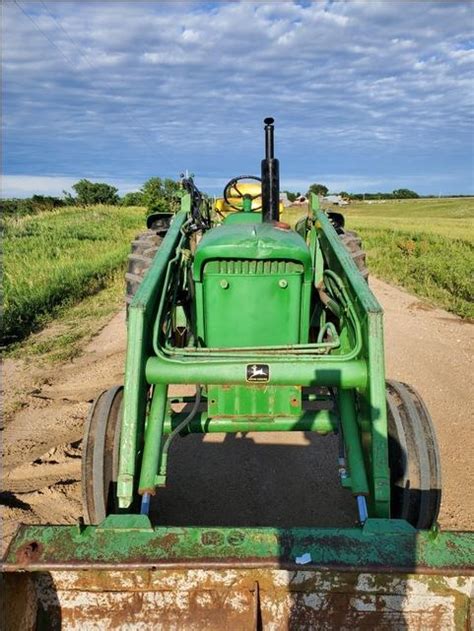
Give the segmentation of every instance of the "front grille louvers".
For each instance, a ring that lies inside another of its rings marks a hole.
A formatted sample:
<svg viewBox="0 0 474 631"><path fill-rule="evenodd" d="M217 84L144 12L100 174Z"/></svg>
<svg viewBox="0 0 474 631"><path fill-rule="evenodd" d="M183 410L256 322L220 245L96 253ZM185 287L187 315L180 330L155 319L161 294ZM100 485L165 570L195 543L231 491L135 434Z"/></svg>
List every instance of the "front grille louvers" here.
<svg viewBox="0 0 474 631"><path fill-rule="evenodd" d="M231 275L232 274L257 275L288 274L303 273L303 265L297 262L285 260L258 260L236 259L225 259L206 262L204 273L221 274Z"/></svg>

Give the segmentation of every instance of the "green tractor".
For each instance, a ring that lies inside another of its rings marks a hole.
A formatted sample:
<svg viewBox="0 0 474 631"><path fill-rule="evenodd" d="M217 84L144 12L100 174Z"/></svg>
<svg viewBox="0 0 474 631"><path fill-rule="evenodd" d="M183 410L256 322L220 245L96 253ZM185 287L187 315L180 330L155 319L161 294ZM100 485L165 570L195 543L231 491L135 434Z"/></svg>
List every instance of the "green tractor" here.
<svg viewBox="0 0 474 631"><path fill-rule="evenodd" d="M441 478L438 448L430 416L420 396L408 384L385 380L382 311L366 280L365 258L357 234L345 231L342 218L322 211L314 195L307 213L292 226L283 218L279 198L279 162L274 156L274 120L268 117L265 122L265 153L260 176L233 178L225 187L223 198L214 205L197 190L192 178L184 178L181 207L168 226L153 226L133 243L127 276L128 342L124 385L103 392L92 406L83 441L83 487L84 521L76 526L22 526L10 546L3 564L5 583L13 600L24 599L24 629L39 619L74 629L97 621L98 628L223 629L408 628L467 628L473 580L474 533L440 532L436 524L441 498ZM166 526L150 521L150 504L159 501L159 488L166 486L173 442L191 433L291 432L338 433L339 453L333 464L357 517L353 528ZM183 384L194 386L194 395L173 397L172 387Z"/></svg>

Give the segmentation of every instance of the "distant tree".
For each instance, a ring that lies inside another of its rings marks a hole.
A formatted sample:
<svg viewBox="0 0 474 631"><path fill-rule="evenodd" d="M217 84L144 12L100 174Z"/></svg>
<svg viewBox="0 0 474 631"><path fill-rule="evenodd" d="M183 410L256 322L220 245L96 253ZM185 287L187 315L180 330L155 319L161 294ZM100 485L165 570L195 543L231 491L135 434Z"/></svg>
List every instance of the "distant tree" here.
<svg viewBox="0 0 474 631"><path fill-rule="evenodd" d="M36 195L31 196L31 202L36 209L40 211L47 210L51 210L54 208L60 207L65 205L65 201L57 197L50 196Z"/></svg>
<svg viewBox="0 0 474 631"><path fill-rule="evenodd" d="M284 191L282 192L286 193L287 197L290 202L293 202L299 197L299 193L293 193L289 191Z"/></svg>
<svg viewBox="0 0 474 631"><path fill-rule="evenodd" d="M140 191L142 194L144 204L149 208L152 208L164 195L164 191L162 179L159 177L152 177L145 182L142 187Z"/></svg>
<svg viewBox="0 0 474 631"><path fill-rule="evenodd" d="M124 195L120 202L121 205L126 207L135 206L143 206L144 202L143 193L140 191L136 191L134 192L129 192Z"/></svg>
<svg viewBox="0 0 474 631"><path fill-rule="evenodd" d="M146 205L149 212L172 212L171 201L165 196L155 199L153 203L149 205Z"/></svg>
<svg viewBox="0 0 474 631"><path fill-rule="evenodd" d="M419 195L415 192L409 189L401 188L403 189L397 189L393 191L393 197L400 199L417 198L419 198Z"/></svg>
<svg viewBox="0 0 474 631"><path fill-rule="evenodd" d="M31 201L31 198L14 198L12 199L0 199L0 209L2 218L9 216L19 216L31 214L35 214L35 209Z"/></svg>
<svg viewBox="0 0 474 631"><path fill-rule="evenodd" d="M58 197L38 195L34 195L30 198L12 199L0 199L0 214L7 216L20 216L53 210L54 209L65 205L65 201Z"/></svg>
<svg viewBox="0 0 474 631"><path fill-rule="evenodd" d="M75 206L77 202L76 203L76 199L70 192L63 190L63 199L66 206Z"/></svg>
<svg viewBox="0 0 474 631"><path fill-rule="evenodd" d="M151 212L164 212L174 210L176 198L180 189L180 183L170 179L163 180L159 177L152 177L144 183L140 191L143 198L143 203Z"/></svg>
<svg viewBox="0 0 474 631"><path fill-rule="evenodd" d="M95 183L85 179L81 179L81 180L72 186L72 187L76 193L75 203L85 206L99 204L115 205L119 202L118 189L115 187L105 183Z"/></svg>
<svg viewBox="0 0 474 631"><path fill-rule="evenodd" d="M349 199L350 197L349 193L348 193L345 191L341 191L339 194L340 197L344 199Z"/></svg>
<svg viewBox="0 0 474 631"><path fill-rule="evenodd" d="M166 195L171 197L174 196L181 190L180 183L169 178L166 178L163 182L163 187Z"/></svg>
<svg viewBox="0 0 474 631"><path fill-rule="evenodd" d="M311 193L322 196L326 196L329 190L326 186L316 183L314 183L310 185L307 195L309 197Z"/></svg>

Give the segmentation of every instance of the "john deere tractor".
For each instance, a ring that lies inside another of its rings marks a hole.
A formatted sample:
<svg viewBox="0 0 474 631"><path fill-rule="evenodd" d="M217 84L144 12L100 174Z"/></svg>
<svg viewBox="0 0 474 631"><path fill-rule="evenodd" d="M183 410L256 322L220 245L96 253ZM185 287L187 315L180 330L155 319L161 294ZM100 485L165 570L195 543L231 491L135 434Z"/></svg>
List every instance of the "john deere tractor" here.
<svg viewBox="0 0 474 631"><path fill-rule="evenodd" d="M279 196L279 162L274 156L274 120L265 120L265 152L260 175L231 178L216 204L197 190L192 178L185 178L181 209L166 228L153 226L134 242L127 275L128 311L128 341L124 384L101 393L95 401L84 432L82 473L84 520L76 526L22 526L7 552L4 568L11 598L28 602L21 629L39 618L63 623L64 627L111 628L178 629L250 629L429 628L465 628L469 617L474 543L474 533L440 532L436 524L441 498L441 478L438 448L430 416L420 396L409 384L385 380L382 311L366 280L365 259L358 236L345 230L342 218L322 211L314 194L305 215L294 223L282 215ZM350 528L160 526L159 489L167 484L173 443L192 433L291 432L338 433L340 449L333 462L358 521ZM192 385L195 394L179 398L180 410L171 389L180 384ZM150 521L150 505L155 502L158 522Z"/></svg>

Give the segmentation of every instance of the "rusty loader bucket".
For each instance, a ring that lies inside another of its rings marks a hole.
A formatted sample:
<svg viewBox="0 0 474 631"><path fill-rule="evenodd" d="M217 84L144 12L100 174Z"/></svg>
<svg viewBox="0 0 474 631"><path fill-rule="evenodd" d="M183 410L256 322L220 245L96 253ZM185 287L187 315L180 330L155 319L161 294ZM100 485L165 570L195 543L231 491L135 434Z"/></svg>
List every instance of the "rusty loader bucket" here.
<svg viewBox="0 0 474 631"><path fill-rule="evenodd" d="M353 628L468 629L470 624L473 583L474 533L418 531L402 520L369 519L363 527L344 529L207 528L203 527L152 527L147 517L111 515L99 526L22 526L7 552L3 566L5 629L272 629L340 629Z"/></svg>

